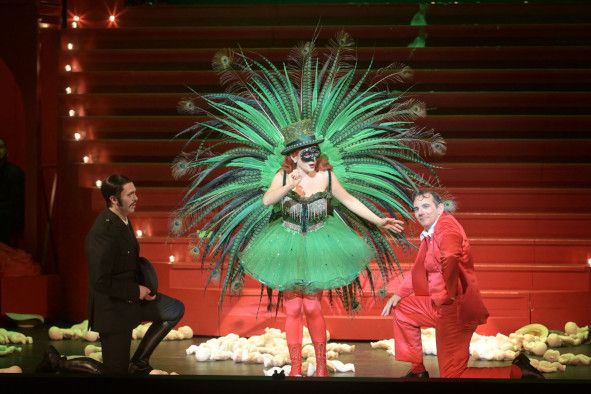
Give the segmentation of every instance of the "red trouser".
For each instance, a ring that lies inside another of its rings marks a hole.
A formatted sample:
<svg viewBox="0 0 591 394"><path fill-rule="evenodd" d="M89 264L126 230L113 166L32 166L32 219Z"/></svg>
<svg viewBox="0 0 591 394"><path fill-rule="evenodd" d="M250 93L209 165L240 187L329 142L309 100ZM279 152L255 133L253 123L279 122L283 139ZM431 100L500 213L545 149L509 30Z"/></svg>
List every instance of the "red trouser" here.
<svg viewBox="0 0 591 394"><path fill-rule="evenodd" d="M440 377L447 378L510 378L511 366L488 368L468 368L469 352L469 347L472 335L476 328L474 324L462 324L457 321L457 304L446 305L436 308L429 296L419 296L411 295L401 299L394 309L394 326L395 354L396 360L410 362L414 364L421 364L423 360L423 354L421 340L421 327L434 327L436 331L436 343Z"/></svg>

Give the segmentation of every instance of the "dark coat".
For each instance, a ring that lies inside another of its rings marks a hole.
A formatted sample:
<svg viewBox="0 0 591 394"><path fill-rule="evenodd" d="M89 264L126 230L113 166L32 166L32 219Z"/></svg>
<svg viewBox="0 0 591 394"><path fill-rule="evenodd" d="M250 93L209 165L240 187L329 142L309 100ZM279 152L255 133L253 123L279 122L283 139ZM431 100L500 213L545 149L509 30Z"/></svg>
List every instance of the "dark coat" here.
<svg viewBox="0 0 591 394"><path fill-rule="evenodd" d="M139 296L139 246L130 221L127 225L114 213L106 207L98 216L86 238L85 246L89 278L89 325L94 331L103 332L125 331L135 328L141 321L141 310Z"/></svg>
<svg viewBox="0 0 591 394"><path fill-rule="evenodd" d="M24 172L17 166L7 161L3 163L0 160L0 242L8 244L12 244L13 238L22 234L24 223L25 183L25 179Z"/></svg>

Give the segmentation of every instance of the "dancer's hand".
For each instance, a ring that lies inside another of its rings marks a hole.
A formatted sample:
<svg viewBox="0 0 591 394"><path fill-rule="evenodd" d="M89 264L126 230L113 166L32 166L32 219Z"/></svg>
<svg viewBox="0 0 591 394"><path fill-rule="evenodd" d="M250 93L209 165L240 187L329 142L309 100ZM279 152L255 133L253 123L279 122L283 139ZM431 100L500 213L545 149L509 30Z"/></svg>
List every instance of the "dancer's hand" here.
<svg viewBox="0 0 591 394"><path fill-rule="evenodd" d="M400 300L401 299L399 295L394 294L388 301L384 307L381 314L383 316L389 316L391 309L395 307Z"/></svg>
<svg viewBox="0 0 591 394"><path fill-rule="evenodd" d="M291 190L295 189L300 183L302 179L302 177L299 171L295 170L288 174L286 182L289 186Z"/></svg>
<svg viewBox="0 0 591 394"><path fill-rule="evenodd" d="M389 217L381 219L381 223L378 224L379 227L388 229L396 233L401 233L404 229L404 222L393 218L387 218Z"/></svg>

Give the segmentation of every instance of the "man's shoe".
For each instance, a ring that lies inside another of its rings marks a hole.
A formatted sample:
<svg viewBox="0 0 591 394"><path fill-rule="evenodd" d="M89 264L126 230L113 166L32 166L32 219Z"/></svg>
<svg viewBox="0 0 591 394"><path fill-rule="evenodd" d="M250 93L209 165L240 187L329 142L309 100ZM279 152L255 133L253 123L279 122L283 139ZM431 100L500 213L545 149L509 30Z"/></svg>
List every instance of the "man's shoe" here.
<svg viewBox="0 0 591 394"><path fill-rule="evenodd" d="M530 360L523 352L519 352L514 359L512 363L520 368L522 375L522 379L545 379L542 373L540 372L531 365Z"/></svg>
<svg viewBox="0 0 591 394"><path fill-rule="evenodd" d="M57 350L50 344L48 349L45 353L41 362L36 368L36 373L54 373L59 372L60 368L60 362L61 356Z"/></svg>
<svg viewBox="0 0 591 394"><path fill-rule="evenodd" d="M133 361L129 363L128 372L131 375L149 375L150 373L153 369L148 363L140 361Z"/></svg>
<svg viewBox="0 0 591 394"><path fill-rule="evenodd" d="M427 371L419 372L414 372L410 371L403 377L406 378L414 378L425 379L429 378L429 374Z"/></svg>

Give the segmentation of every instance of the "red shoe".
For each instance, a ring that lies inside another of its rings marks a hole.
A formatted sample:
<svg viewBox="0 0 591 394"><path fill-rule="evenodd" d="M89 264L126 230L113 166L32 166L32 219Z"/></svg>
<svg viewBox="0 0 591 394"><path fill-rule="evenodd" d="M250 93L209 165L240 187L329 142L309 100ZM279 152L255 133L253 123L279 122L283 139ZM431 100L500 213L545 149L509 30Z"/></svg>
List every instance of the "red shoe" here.
<svg viewBox="0 0 591 394"><path fill-rule="evenodd" d="M302 344L288 344L289 353L291 362L291 368L289 376L302 376Z"/></svg>
<svg viewBox="0 0 591 394"><path fill-rule="evenodd" d="M315 350L316 362L316 377L327 377L329 376L327 368L326 359L326 342L325 341L321 342L312 342Z"/></svg>

